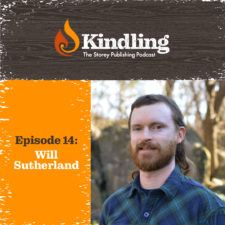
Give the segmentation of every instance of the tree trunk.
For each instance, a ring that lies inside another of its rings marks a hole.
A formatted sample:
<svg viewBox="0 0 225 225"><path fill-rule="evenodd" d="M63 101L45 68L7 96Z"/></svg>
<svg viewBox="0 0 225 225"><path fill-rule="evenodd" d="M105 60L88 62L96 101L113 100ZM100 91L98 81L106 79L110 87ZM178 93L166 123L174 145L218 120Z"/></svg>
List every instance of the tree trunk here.
<svg viewBox="0 0 225 225"><path fill-rule="evenodd" d="M207 115L203 125L204 127L204 137L206 148L210 151L211 155L211 173L210 178L214 177L216 170L217 169L219 165L217 149L217 138L216 125L214 120L209 117L211 116Z"/></svg>
<svg viewBox="0 0 225 225"><path fill-rule="evenodd" d="M207 93L207 110L206 117L203 124L204 130L204 134L205 144L208 150L210 151L211 155L211 178L214 177L215 173L219 166L218 152L217 139L217 126L220 119L219 118L219 111L223 101L225 93L225 82L209 81L208 79L206 82L205 80L205 85ZM216 91L216 85L218 85L218 91Z"/></svg>
<svg viewBox="0 0 225 225"><path fill-rule="evenodd" d="M165 87L165 94L170 97L172 97L173 90L174 86L175 80L166 80Z"/></svg>

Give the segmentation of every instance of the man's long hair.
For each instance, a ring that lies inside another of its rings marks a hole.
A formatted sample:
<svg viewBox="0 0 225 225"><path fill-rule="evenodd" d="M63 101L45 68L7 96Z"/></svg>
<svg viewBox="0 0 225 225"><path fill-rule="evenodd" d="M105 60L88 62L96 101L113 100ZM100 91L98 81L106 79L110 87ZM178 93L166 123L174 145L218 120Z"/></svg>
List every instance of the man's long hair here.
<svg viewBox="0 0 225 225"><path fill-rule="evenodd" d="M162 95L156 95L152 94L150 95L146 95L142 96L135 100L135 101L131 106L131 111L129 116L128 125L130 131L130 125L132 113L134 109L134 108L138 108L142 106L155 104L158 103L164 103L171 109L172 115L175 125L177 128L182 127L186 127L184 122L183 120L183 116L179 108L175 102L170 98L166 96ZM177 144L176 150L175 157L176 164L178 164L184 174L188 173L190 169L190 165L186 156L184 146L184 141L180 142L182 143ZM132 178L133 176L136 173L133 173Z"/></svg>

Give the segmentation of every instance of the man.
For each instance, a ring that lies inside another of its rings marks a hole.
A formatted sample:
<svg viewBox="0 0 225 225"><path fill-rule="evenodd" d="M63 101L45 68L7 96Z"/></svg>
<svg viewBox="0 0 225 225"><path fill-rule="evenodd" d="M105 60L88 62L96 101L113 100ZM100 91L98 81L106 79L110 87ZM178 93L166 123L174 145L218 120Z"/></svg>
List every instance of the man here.
<svg viewBox="0 0 225 225"><path fill-rule="evenodd" d="M134 179L130 184L120 189L109 197L104 203L100 223L100 225L198 225L209 225L225 225L225 203L221 200L212 192L195 181L185 176L189 169L189 165L184 152L183 143L185 136L186 130L181 111L173 100L163 95L146 95L139 98L132 104L129 119L129 125L131 144L131 155L135 163L139 170Z"/></svg>

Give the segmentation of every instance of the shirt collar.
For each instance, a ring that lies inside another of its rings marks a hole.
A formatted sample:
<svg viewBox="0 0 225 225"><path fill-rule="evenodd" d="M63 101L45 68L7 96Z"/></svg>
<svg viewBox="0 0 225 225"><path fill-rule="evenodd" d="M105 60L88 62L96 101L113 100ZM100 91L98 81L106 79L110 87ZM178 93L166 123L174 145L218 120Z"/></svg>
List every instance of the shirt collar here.
<svg viewBox="0 0 225 225"><path fill-rule="evenodd" d="M181 184L182 186L182 181L184 177L184 176L181 171L180 167L177 164L175 168L173 171L166 181L160 188L166 195L167 197L171 199L174 198L180 186Z"/></svg>
<svg viewBox="0 0 225 225"><path fill-rule="evenodd" d="M168 198L172 199L176 194L183 178L183 175L178 165L177 164L175 168L167 179L165 183L158 189L160 190L164 191L163 192ZM139 192L139 194L141 190L140 181L140 175L138 174L135 178L131 185L131 188L129 192L128 193L128 197L131 197L135 192Z"/></svg>
<svg viewBox="0 0 225 225"><path fill-rule="evenodd" d="M128 194L128 197L131 197L136 191L139 192L140 192L141 188L140 181L140 175L138 172L138 174L134 179L131 185L131 188Z"/></svg>

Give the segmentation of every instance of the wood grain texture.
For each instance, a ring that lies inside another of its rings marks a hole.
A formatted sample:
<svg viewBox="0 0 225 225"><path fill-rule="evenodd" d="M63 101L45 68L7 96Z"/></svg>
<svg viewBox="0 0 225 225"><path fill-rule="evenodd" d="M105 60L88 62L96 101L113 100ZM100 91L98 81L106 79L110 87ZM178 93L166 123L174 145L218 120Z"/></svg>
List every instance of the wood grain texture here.
<svg viewBox="0 0 225 225"><path fill-rule="evenodd" d="M2 37L3 50L1 75L3 79L127 79L162 79L171 78L175 79L210 78L225 78L225 4L218 2L208 2L192 1L184 2L166 1L162 2L148 1L113 2L67 1L61 4L49 2L42 3L30 2L26 4L17 1L15 5L3 12ZM54 48L54 38L59 29L63 29L64 21L69 18L72 26L78 34L87 33L102 33L108 37L120 37L124 33L142 33L146 36L159 38L168 33L170 37L170 53L166 55L158 55L154 58L138 58L134 59L128 58L112 58L108 59L96 58L83 58L81 48L71 57L66 58L58 55ZM3 5L10 4L6 0Z"/></svg>

